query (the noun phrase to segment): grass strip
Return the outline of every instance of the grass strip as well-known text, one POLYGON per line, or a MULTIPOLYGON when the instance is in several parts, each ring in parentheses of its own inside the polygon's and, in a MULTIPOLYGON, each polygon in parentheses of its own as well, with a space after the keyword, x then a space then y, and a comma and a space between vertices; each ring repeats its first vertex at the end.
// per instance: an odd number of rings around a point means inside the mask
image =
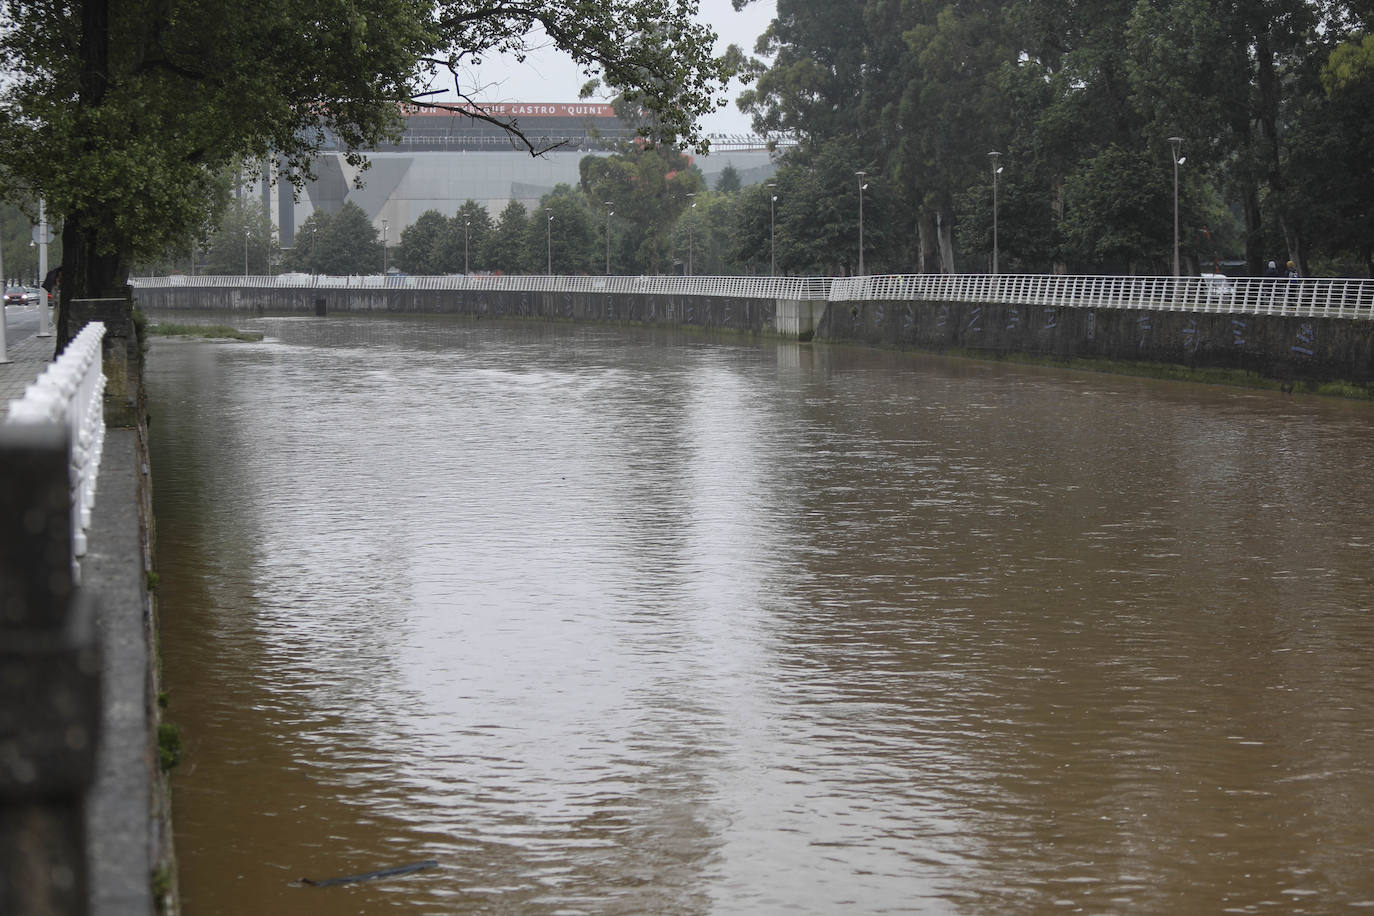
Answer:
POLYGON ((157 323, 149 326, 148 331, 152 335, 192 337, 212 339, 230 339, 255 342, 263 340, 264 335, 260 332, 243 331, 228 325, 157 323))

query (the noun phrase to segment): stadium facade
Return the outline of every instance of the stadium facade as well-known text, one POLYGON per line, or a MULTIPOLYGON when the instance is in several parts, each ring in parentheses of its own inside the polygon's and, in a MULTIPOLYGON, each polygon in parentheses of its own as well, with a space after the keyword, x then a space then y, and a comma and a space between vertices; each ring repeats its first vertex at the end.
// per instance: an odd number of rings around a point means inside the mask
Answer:
MULTIPOLYGON (((293 247, 297 227, 317 210, 332 214, 349 201, 362 208, 391 245, 398 241, 402 231, 430 209, 452 217, 468 199, 484 205, 494 218, 513 200, 532 208, 558 184, 578 185, 580 160, 587 155, 610 155, 619 143, 634 136, 634 131, 618 118, 608 103, 504 103, 485 106, 491 116, 512 121, 538 148, 557 147, 537 157, 515 146, 509 134, 498 126, 446 109, 415 106, 404 107, 404 131, 395 141, 367 152, 369 166, 362 188, 354 186, 357 170, 348 165, 338 144, 328 144, 314 166, 318 179, 308 185, 298 200, 265 177, 259 189, 272 216, 281 247, 293 247)), ((710 155, 692 157, 711 188, 727 167, 734 167, 743 185, 761 183, 774 175, 775 163, 763 137, 712 135, 710 155)))

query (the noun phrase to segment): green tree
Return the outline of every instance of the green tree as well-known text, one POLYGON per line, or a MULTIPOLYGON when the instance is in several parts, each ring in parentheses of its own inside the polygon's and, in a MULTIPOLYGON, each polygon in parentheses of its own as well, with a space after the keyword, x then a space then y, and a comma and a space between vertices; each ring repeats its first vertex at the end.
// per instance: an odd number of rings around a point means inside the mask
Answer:
POLYGON ((396 255, 397 267, 403 271, 419 275, 437 275, 447 272, 442 256, 441 239, 448 227, 448 220, 435 208, 426 211, 410 226, 403 230, 396 255))
POLYGON ((472 200, 467 200, 446 223, 437 241, 441 254, 438 260, 443 273, 456 273, 484 269, 482 253, 494 226, 485 207, 472 200))
POLYGON ((283 265, 286 270, 315 274, 324 273, 320 265, 326 260, 322 246, 328 244, 331 215, 325 211, 316 209, 297 229, 295 235, 295 247, 285 256, 283 265))
POLYGON ((482 250, 482 259, 488 270, 503 274, 515 274, 535 272, 536 264, 529 259, 526 250, 526 237, 531 220, 525 205, 512 199, 502 211, 482 250))
POLYGON ((728 275, 738 272, 730 259, 731 228, 735 218, 737 194, 704 191, 696 194, 691 205, 684 211, 673 231, 673 246, 679 260, 685 265, 690 264, 692 273, 699 276, 728 275))
POLYGON ((272 274, 271 261, 276 249, 271 223, 260 200, 248 196, 234 200, 227 206, 208 242, 202 265, 202 272, 210 274, 242 276, 259 276, 272 274))
POLYGON ((1111 147, 1089 161, 1067 181, 1066 194, 1068 203, 1065 230, 1067 237, 1084 258, 1101 263, 1125 266, 1131 274, 1137 273, 1142 263, 1151 265, 1153 273, 1168 273, 1161 267, 1171 260, 1172 226, 1172 186, 1158 162, 1143 152, 1111 147))
POLYGON ((532 273, 544 273, 551 268, 554 275, 573 275, 597 272, 595 254, 600 236, 593 224, 592 215, 582 195, 569 185, 561 184, 541 200, 541 207, 526 224, 525 263, 533 266, 532 273))
MULTIPOLYGON (((38 275, 38 249, 33 237, 37 226, 37 201, 26 201, 23 209, 18 205, 0 203, 0 248, 2 252, 5 277, 0 277, 0 286, 8 279, 18 280, 27 285, 34 285, 42 280, 38 275)), ((61 251, 60 238, 55 238, 48 248, 48 263, 50 268, 61 264, 61 251)))
POLYGON ((738 172, 733 165, 727 165, 718 176, 715 190, 722 193, 732 193, 740 190, 741 186, 741 180, 738 172))
POLYGON ((355 203, 347 202, 330 217, 319 238, 320 251, 316 262, 320 273, 339 276, 350 275, 368 275, 381 273, 383 264, 380 235, 365 212, 355 203))
POLYGON ((1355 49, 1374 49, 1374 40, 1368 39, 1336 47, 1320 71, 1321 88, 1311 84, 1289 113, 1285 135, 1283 168, 1288 178, 1288 209, 1302 212, 1313 255, 1320 256, 1325 266, 1307 265, 1312 276, 1337 269, 1344 262, 1354 269, 1339 271, 1374 277, 1374 67, 1348 59, 1355 49))
MULTIPOLYGON (((328 134, 346 150, 365 150, 397 128, 397 102, 417 97, 440 72, 453 76, 454 90, 465 105, 477 102, 474 87, 461 83, 469 60, 497 50, 528 51, 537 28, 635 105, 656 113, 654 128, 666 139, 678 136, 700 143, 696 117, 713 108, 731 73, 727 59, 712 57, 713 31, 692 21, 693 4, 667 0, 556 0, 535 10, 502 4, 478 9, 454 0, 353 0, 346 4, 250 3, 240 0, 37 0, 5 4, 0 25, 0 53, 13 69, 0 90, 0 188, 44 196, 64 225, 64 299, 122 295, 130 259, 184 246, 215 214, 215 176, 226 168, 273 159, 280 181, 301 185, 328 134)), ((68 339, 63 309, 58 328, 59 347, 68 339)))
POLYGON ((1283 246, 1301 265, 1305 260, 1304 214, 1288 193, 1281 127, 1288 118, 1290 93, 1301 91, 1304 63, 1319 50, 1318 34, 1341 32, 1340 4, 1320 5, 1298 0, 1227 2, 1220 0, 1172 0, 1163 4, 1138 3, 1128 26, 1130 79, 1138 108, 1149 116, 1145 134, 1156 147, 1167 136, 1183 136, 1191 170, 1215 171, 1244 209, 1246 229, 1246 258, 1251 274, 1258 274, 1270 249, 1283 246), (1275 239, 1266 234, 1266 208, 1281 237, 1275 239))
POLYGON ((672 230, 682 213, 690 204, 693 195, 705 189, 704 180, 700 172, 682 152, 667 146, 630 144, 609 157, 586 157, 580 161, 581 188, 587 199, 593 201, 614 201, 618 226, 630 228, 625 237, 635 239, 633 252, 624 268, 635 273, 664 273, 670 270, 673 257, 672 230))

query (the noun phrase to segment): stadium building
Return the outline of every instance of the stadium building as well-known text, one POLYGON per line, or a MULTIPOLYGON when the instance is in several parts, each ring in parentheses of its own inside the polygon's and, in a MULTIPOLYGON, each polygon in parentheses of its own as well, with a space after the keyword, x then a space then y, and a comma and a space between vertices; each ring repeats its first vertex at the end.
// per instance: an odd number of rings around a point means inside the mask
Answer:
MULTIPOLYGON (((260 189, 284 248, 293 247, 296 228, 315 211, 336 212, 347 200, 363 209, 389 243, 397 243, 403 230, 431 209, 451 218, 468 199, 484 205, 494 218, 514 199, 532 210, 557 184, 579 185, 579 160, 588 155, 610 155, 618 143, 634 136, 634 131, 617 117, 608 103, 505 103, 486 106, 487 114, 512 121, 538 148, 557 145, 556 149, 536 157, 514 145, 508 133, 496 126, 447 109, 405 106, 403 132, 396 141, 366 152, 370 163, 362 188, 353 187, 358 171, 347 164, 337 143, 329 143, 316 165, 317 180, 307 186, 299 201, 264 178, 260 189)), ((773 175, 775 166, 762 137, 711 135, 711 154, 691 157, 712 188, 725 168, 733 166, 743 185, 761 183, 773 175)))

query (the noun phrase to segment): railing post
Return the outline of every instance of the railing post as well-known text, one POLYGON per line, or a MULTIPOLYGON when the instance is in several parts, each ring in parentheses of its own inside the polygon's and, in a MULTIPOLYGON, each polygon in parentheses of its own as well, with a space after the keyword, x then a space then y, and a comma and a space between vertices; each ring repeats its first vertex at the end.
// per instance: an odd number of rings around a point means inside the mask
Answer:
POLYGON ((68 429, 61 421, 36 424, 0 426, 0 631, 0 913, 87 913, 85 798, 93 777, 100 711, 100 665, 91 599, 78 590, 73 576, 68 429))

